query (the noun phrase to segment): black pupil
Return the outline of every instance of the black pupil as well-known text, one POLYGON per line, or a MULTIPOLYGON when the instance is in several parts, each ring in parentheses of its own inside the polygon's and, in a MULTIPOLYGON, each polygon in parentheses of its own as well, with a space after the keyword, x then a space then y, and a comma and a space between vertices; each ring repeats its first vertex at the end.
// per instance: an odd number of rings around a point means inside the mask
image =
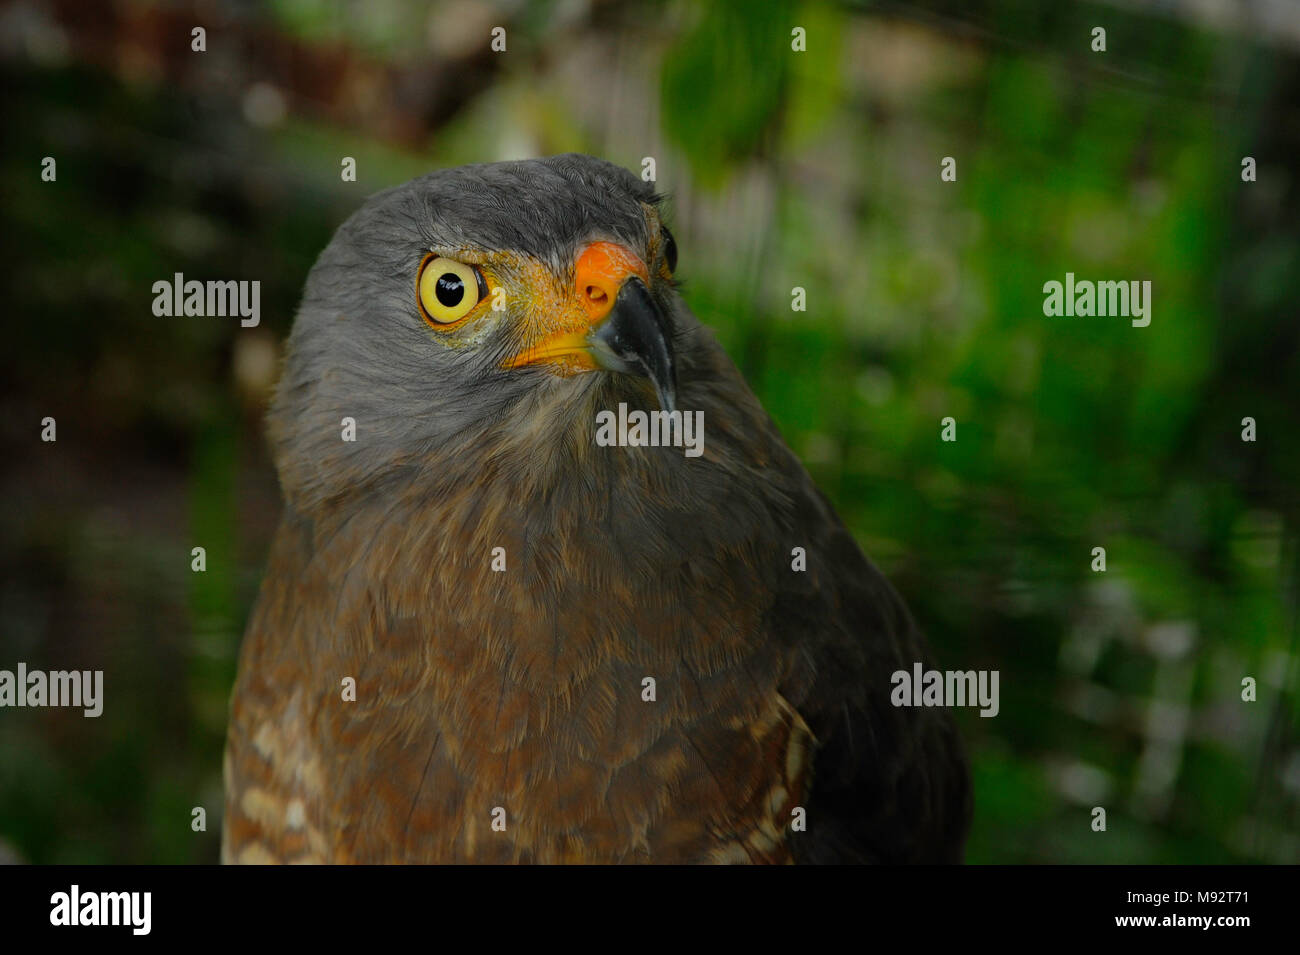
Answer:
POLYGON ((454 273, 444 273, 437 280, 435 293, 438 300, 443 306, 450 308, 457 306, 463 300, 465 292, 464 281, 454 273))
POLYGON ((670 272, 674 272, 677 264, 677 248, 676 243, 672 235, 667 229, 663 229, 665 242, 664 247, 664 254, 667 265, 670 272))

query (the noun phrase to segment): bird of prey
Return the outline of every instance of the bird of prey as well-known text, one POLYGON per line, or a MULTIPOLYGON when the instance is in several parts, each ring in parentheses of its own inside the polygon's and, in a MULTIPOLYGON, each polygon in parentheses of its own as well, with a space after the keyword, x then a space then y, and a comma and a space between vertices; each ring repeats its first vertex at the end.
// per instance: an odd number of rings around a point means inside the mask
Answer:
POLYGON ((269 436, 286 506, 242 648, 226 740, 224 862, 450 863, 959 862, 970 814, 969 768, 947 710, 891 706, 891 674, 930 660, 923 640, 899 596, 861 552, 713 336, 686 307, 675 286, 677 250, 652 187, 614 163, 575 154, 440 170, 374 196, 340 228, 309 273, 269 417, 269 436), (597 417, 622 409, 658 414, 668 434, 678 415, 702 414, 704 440, 693 455, 672 443, 597 443, 597 417))

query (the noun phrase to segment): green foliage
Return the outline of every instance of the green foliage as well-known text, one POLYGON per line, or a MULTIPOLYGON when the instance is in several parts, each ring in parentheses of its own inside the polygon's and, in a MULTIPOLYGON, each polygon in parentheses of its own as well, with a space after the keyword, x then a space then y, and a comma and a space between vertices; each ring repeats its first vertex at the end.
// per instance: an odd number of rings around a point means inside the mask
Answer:
POLYGON ((693 175, 704 184, 718 185, 732 166, 760 149, 765 136, 778 121, 790 70, 790 4, 785 0, 757 5, 739 0, 723 0, 699 8, 699 21, 665 54, 662 65, 662 102, 665 132, 689 159, 693 175))

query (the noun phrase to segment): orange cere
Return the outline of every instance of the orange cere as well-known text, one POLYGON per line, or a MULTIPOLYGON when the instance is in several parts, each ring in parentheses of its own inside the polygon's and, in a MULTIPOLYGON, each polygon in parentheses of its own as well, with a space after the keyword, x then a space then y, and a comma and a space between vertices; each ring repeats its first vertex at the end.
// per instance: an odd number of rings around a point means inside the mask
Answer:
POLYGON ((591 318, 592 326, 604 318, 612 308, 619 290, 627 279, 636 276, 649 283, 648 269, 640 257, 622 245, 610 242, 601 241, 590 244, 577 260, 575 267, 575 283, 577 294, 591 318))
POLYGON ((563 370, 570 373, 593 370, 597 368, 588 351, 586 339, 592 328, 608 315, 624 282, 635 276, 649 283, 648 269, 642 259, 624 245, 598 240, 584 249, 575 264, 573 292, 566 302, 555 302, 556 308, 551 314, 530 316, 530 343, 517 354, 504 362, 504 366, 512 368, 547 361, 560 365, 563 370))

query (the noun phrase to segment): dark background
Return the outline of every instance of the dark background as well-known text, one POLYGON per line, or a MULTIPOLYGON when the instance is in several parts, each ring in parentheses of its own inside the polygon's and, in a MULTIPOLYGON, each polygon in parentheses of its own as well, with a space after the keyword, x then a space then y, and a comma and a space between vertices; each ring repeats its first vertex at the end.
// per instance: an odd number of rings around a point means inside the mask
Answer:
POLYGON ((35 862, 209 862, 218 854, 224 719, 238 646, 280 507, 260 423, 306 271, 337 225, 370 193, 444 165, 581 150, 639 169, 653 155, 680 248, 686 300, 715 329, 811 472, 923 622, 943 668, 1000 670, 1002 711, 993 720, 958 712, 974 763, 976 808, 970 862, 1293 862, 1300 858, 1300 667, 1297 660, 1300 191, 1300 9, 1288 2, 655 3, 651 2, 417 3, 393 0, 164 3, 0 2, 0 81, 4 348, 0 348, 0 668, 104 669, 106 709, 96 721, 69 710, 0 710, 0 856, 35 862), (154 317, 152 284, 172 277, 261 280, 262 325, 241 329, 237 319, 154 317), (1070 271, 1080 278, 1152 280, 1153 321, 1044 317, 1042 285, 1070 271), (957 158, 958 181, 940 182, 941 157, 957 158), (958 441, 940 442, 940 418, 957 419, 958 441), (489 50, 491 27, 507 28, 507 52, 489 50), (207 572, 190 572, 190 549, 207 548, 207 572), (807 29, 807 53, 790 51, 791 27, 807 29), (58 442, 40 441, 42 417, 57 418, 58 442), (1092 832, 1090 809, 1107 807, 1108 831, 1092 832), (358 182, 340 181, 342 157, 357 159, 358 182), (808 311, 791 312, 791 287, 807 289, 808 311), (57 182, 40 181, 42 157, 57 158, 57 182), (1245 155, 1257 159, 1258 182, 1240 180, 1245 155), (1094 546, 1107 548, 1107 572, 1090 570, 1094 546), (1240 700, 1245 676, 1258 680, 1258 702, 1240 700), (194 806, 207 808, 207 832, 190 830, 194 806), (1107 52, 1091 52, 1094 26, 1107 29, 1107 52), (191 51, 192 27, 206 28, 206 53, 191 51), (1244 416, 1257 420, 1258 441, 1241 441, 1244 416))

